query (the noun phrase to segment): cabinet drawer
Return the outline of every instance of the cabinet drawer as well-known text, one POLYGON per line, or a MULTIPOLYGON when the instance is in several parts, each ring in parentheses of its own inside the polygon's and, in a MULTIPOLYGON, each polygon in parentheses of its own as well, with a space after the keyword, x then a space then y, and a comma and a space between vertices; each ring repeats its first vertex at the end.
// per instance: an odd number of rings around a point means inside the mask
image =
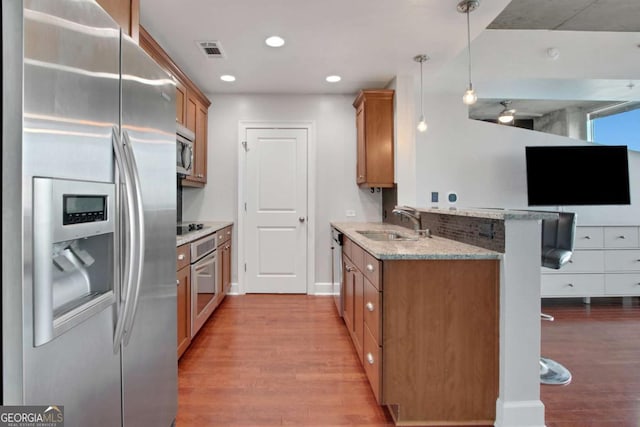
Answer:
POLYGON ((378 342, 380 342, 381 301, 381 294, 365 277, 364 284, 364 321, 373 337, 378 342))
POLYGON ((617 295, 636 296, 640 295, 640 273, 636 274, 610 274, 605 277, 605 287, 607 295, 617 295))
POLYGON ((365 324, 364 339, 364 369, 378 404, 381 404, 380 397, 381 385, 382 353, 381 349, 366 325, 365 324))
POLYGON ((349 239, 345 236, 343 240, 342 252, 345 255, 350 259, 352 259, 352 248, 354 247, 354 243, 349 239))
POLYGON ((638 248, 638 227, 604 227, 604 248, 638 248))
POLYGON ((228 226, 217 232, 217 245, 219 246, 231 239, 231 233, 232 227, 228 226))
POLYGON ((600 248, 604 247, 604 234, 603 227, 590 227, 577 227, 576 230, 574 245, 576 249, 588 248, 600 248))
POLYGON ((604 294, 604 274, 553 274, 551 275, 541 275, 541 297, 547 297, 558 296, 567 297, 596 296, 604 294))
POLYGON ((607 250, 605 253, 605 271, 609 272, 622 271, 640 271, 640 250, 607 250))
POLYGON ((602 272, 604 269, 604 255, 603 251, 593 250, 578 250, 574 251, 570 261, 564 265, 561 269, 557 270, 542 267, 541 273, 544 274, 552 274, 556 273, 560 274, 574 272, 579 273, 602 272))
POLYGON ((351 252, 351 256, 350 258, 355 265, 361 272, 365 271, 364 264, 364 258, 365 252, 361 247, 356 244, 352 244, 351 252))
POLYGON ((371 283, 376 289, 380 290, 380 281, 382 266, 382 262, 378 260, 367 252, 364 252, 364 261, 363 259, 364 267, 363 272, 365 276, 371 283))
POLYGON ((186 266, 190 264, 190 244, 186 244, 178 247, 177 249, 176 270, 179 270, 186 266))

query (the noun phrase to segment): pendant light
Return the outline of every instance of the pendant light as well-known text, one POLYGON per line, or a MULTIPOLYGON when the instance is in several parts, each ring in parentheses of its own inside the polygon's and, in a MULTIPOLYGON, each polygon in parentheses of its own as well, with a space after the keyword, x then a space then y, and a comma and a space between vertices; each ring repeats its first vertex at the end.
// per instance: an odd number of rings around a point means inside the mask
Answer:
POLYGON ((458 3, 457 8, 458 12, 466 14, 467 22, 467 31, 468 53, 468 69, 469 85, 463 96, 463 103, 467 105, 473 105, 477 100, 477 96, 474 89, 473 89, 471 77, 471 57, 470 34, 470 21, 469 14, 478 8, 480 4, 480 0, 463 0, 458 3))
POLYGON ((514 122, 516 109, 509 109, 511 102, 510 100, 506 100, 499 103, 504 107, 500 114, 499 113, 498 119, 499 123, 504 124, 511 124, 514 122))
POLYGON ((414 57, 413 60, 420 63, 420 86, 421 108, 421 113, 417 127, 417 130, 424 133, 427 129, 427 124, 425 120, 424 113, 424 105, 423 82, 423 63, 429 59, 427 55, 423 54, 414 57))

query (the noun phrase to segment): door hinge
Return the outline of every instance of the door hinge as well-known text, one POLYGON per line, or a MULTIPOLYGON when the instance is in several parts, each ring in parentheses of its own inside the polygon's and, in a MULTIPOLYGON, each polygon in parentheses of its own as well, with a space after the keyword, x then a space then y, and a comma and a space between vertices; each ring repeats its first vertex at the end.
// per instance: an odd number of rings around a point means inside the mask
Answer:
POLYGON ((241 143, 246 153, 247 152, 249 151, 248 146, 248 145, 247 141, 242 141, 242 143, 241 143))
POLYGON ((247 270, 247 265, 245 262, 244 267, 244 272, 248 271, 247 270))

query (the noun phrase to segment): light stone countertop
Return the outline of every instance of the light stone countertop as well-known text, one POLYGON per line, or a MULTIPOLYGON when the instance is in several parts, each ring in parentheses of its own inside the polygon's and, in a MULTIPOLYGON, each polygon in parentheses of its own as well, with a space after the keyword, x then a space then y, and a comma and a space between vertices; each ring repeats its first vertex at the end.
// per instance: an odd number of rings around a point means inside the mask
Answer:
POLYGON ((415 208, 420 212, 445 215, 452 215, 490 219, 503 220, 548 220, 557 218, 557 213, 544 211, 530 210, 515 210, 496 208, 415 208))
POLYGON ((196 223, 201 223, 205 226, 202 229, 185 234, 181 235, 177 235, 177 246, 189 243, 216 232, 230 225, 233 225, 233 222, 229 221, 183 221, 182 225, 183 224, 196 223))
POLYGON ((334 222, 330 224, 379 260, 397 260, 404 259, 408 260, 427 259, 501 259, 502 254, 493 251, 448 239, 435 236, 431 238, 421 237, 416 241, 376 241, 368 238, 357 232, 366 230, 387 231, 397 232, 402 235, 409 236, 415 235, 412 230, 391 224, 370 222, 355 222, 351 223, 334 222))

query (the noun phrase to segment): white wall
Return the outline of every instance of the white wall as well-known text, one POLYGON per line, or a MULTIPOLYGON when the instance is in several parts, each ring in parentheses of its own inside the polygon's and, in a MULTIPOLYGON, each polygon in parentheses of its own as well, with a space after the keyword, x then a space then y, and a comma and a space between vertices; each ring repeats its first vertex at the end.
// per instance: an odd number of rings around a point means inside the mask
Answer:
MULTIPOLYGON (((360 190, 355 183, 356 171, 356 144, 355 111, 352 105, 355 95, 231 95, 209 94, 213 103, 209 111, 208 134, 208 182, 204 189, 184 189, 183 202, 183 220, 231 220, 237 223, 238 142, 238 121, 314 121, 316 129, 316 151, 315 172, 316 187, 315 212, 308 213, 315 216, 315 283, 331 282, 330 221, 381 221, 381 193, 372 194, 366 189, 360 190), (354 210, 357 216, 346 218, 345 210, 354 210)), ((237 282, 237 253, 233 255, 232 281, 237 282)), ((234 240, 238 231, 234 229, 234 240)))
MULTIPOLYGON (((417 159, 416 198, 418 206, 430 206, 430 191, 440 191, 440 208, 449 206, 445 200, 447 191, 455 190, 459 195, 458 207, 488 207, 527 208, 525 146, 544 145, 585 145, 585 142, 569 138, 468 119, 467 107, 461 102, 461 97, 456 94, 428 94, 425 103, 425 113, 429 127, 426 133, 417 135, 416 154, 417 159)), ((632 204, 628 206, 569 206, 556 208, 578 212, 578 225, 593 225, 640 224, 640 152, 629 152, 629 162, 631 197, 632 204)), ((570 177, 558 173, 558 185, 565 185, 570 192, 570 177)))

